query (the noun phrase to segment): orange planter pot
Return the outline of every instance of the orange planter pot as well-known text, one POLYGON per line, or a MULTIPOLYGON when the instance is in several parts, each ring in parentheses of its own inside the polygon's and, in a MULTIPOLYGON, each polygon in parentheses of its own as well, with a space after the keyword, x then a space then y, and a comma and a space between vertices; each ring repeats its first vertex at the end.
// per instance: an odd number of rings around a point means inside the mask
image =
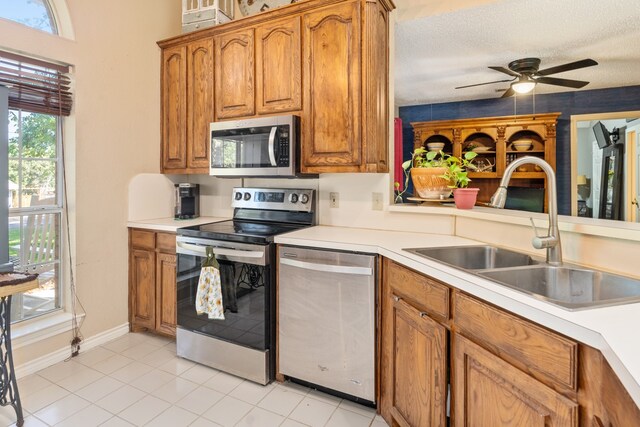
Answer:
POLYGON ((451 195, 450 181, 441 177, 446 171, 447 169, 443 167, 437 167, 435 168, 411 168, 411 176, 416 195, 421 198, 428 199, 447 198, 451 195))

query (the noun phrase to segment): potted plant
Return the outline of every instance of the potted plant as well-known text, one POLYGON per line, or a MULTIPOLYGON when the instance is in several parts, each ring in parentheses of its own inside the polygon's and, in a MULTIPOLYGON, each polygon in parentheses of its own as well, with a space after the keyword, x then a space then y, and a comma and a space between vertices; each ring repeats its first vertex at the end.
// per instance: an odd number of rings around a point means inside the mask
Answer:
POLYGON ((476 168, 471 162, 478 154, 471 151, 466 151, 461 158, 453 156, 447 156, 445 160, 446 170, 442 177, 450 182, 449 187, 453 189, 454 201, 458 209, 471 209, 475 204, 479 188, 468 188, 468 185, 471 180, 468 176, 468 170, 476 168))
POLYGON ((395 182, 396 192, 396 202, 402 201, 402 196, 407 188, 410 175, 412 180, 416 195, 424 199, 447 199, 451 194, 451 190, 453 184, 445 175, 448 169, 448 164, 447 160, 451 156, 441 151, 429 151, 422 147, 414 150, 411 159, 404 162, 402 166, 405 176, 405 190, 401 192, 398 191, 399 183, 395 182))

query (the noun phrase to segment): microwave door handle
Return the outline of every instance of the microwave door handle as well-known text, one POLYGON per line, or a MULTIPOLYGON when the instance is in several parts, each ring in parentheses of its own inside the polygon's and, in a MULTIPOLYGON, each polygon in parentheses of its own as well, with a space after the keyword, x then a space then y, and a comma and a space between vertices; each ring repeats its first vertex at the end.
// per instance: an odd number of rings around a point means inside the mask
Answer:
MULTIPOLYGON (((211 246, 214 250, 214 254, 224 256, 248 258, 260 258, 264 256, 263 251, 250 251, 222 248, 211 246)), ((178 253, 182 253, 200 256, 206 256, 206 246, 196 245, 183 242, 177 242, 176 244, 178 253)))
POLYGON ((277 130, 277 126, 273 126, 270 132, 268 144, 269 157, 271 165, 272 166, 276 168, 277 164, 275 156, 275 139, 277 130))

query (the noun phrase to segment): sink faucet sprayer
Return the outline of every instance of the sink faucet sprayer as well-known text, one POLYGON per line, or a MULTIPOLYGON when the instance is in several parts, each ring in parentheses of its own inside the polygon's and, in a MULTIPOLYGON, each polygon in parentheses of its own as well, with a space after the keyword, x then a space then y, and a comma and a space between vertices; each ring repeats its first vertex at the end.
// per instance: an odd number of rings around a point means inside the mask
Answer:
POLYGON ((533 219, 530 217, 535 235, 532 241, 534 248, 539 249, 547 248, 546 259, 548 264, 555 265, 562 265, 562 253, 557 214, 557 193, 555 172, 551 166, 545 161, 537 157, 530 156, 526 156, 517 159, 509 164, 505 171, 500 184, 498 188, 491 198, 489 206, 500 209, 504 208, 507 196, 507 186, 515 169, 524 164, 533 164, 538 166, 546 173, 548 186, 547 195, 547 200, 549 220, 548 236, 538 236, 533 219))

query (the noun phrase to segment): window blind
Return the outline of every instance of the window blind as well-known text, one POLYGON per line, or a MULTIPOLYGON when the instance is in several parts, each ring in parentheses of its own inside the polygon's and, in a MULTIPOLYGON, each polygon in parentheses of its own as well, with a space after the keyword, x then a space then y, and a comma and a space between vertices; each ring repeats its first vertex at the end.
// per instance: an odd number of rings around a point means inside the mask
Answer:
POLYGON ((65 116, 69 116, 72 108, 72 94, 70 88, 69 67, 38 60, 0 50, 0 85, 8 87, 9 97, 9 107, 31 112, 65 116))

